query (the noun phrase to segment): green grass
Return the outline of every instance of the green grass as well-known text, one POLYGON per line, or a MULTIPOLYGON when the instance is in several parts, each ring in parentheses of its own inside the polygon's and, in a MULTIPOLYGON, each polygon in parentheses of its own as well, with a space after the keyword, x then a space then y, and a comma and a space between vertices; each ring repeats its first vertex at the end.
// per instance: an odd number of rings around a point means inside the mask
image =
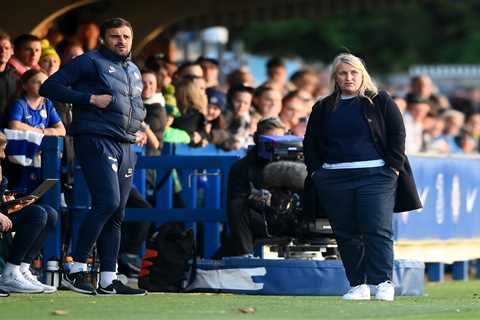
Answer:
POLYGON ((0 298, 0 319, 10 320, 17 319, 105 319, 112 320, 131 319, 135 320, 146 319, 209 319, 334 319, 480 319, 480 281, 469 282, 449 282, 441 284, 427 284, 425 297, 398 297, 394 303, 376 301, 354 302, 346 302, 337 297, 302 297, 199 294, 151 294, 145 297, 98 297, 81 295, 71 292, 62 292, 50 295, 13 295, 7 298, 0 298), (239 308, 255 308, 256 312, 246 314, 240 313, 239 308), (53 315, 56 310, 64 310, 66 315, 53 315))

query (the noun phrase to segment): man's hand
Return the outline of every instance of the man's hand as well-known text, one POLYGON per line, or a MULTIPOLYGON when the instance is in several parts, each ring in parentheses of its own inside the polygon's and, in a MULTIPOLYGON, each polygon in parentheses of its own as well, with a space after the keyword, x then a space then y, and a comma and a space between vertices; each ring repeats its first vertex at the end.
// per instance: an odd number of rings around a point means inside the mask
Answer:
POLYGON ((146 133, 141 131, 137 131, 135 135, 136 135, 136 143, 141 146, 145 145, 147 142, 147 137, 146 133))
POLYGON ((7 231, 11 229, 13 225, 11 220, 5 215, 1 213, 0 214, 0 231, 4 231, 3 232, 7 231))
POLYGON ((105 109, 111 102, 112 100, 112 96, 110 95, 91 95, 90 100, 90 104, 91 104, 99 108, 105 109))

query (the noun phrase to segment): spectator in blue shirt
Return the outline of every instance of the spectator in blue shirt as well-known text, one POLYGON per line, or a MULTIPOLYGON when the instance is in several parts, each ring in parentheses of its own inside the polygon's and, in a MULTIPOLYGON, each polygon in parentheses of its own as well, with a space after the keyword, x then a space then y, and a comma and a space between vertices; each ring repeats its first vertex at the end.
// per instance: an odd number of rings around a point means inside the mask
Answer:
POLYGON ((22 96, 14 102, 10 109, 9 120, 9 128, 24 131, 34 131, 45 135, 58 136, 64 136, 66 132, 63 124, 53 105, 52 101, 39 95, 39 89, 42 83, 47 79, 47 75, 42 71, 34 69, 30 69, 22 75, 21 80, 23 91, 22 96))

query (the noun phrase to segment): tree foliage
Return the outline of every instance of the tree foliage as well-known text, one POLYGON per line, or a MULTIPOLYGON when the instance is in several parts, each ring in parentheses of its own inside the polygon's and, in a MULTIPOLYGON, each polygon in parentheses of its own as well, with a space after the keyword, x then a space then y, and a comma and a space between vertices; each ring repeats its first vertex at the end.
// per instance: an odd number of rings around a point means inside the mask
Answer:
POLYGON ((412 64, 467 63, 478 63, 480 56, 480 1, 470 0, 460 1, 446 0, 413 1, 406 5, 390 9, 349 12, 319 18, 318 20, 294 20, 265 23, 256 23, 243 30, 240 36, 245 41, 247 49, 256 53, 283 56, 300 56, 307 60, 323 61, 328 63, 339 52, 349 51, 365 59, 370 69, 379 72, 387 72, 404 71, 412 64))

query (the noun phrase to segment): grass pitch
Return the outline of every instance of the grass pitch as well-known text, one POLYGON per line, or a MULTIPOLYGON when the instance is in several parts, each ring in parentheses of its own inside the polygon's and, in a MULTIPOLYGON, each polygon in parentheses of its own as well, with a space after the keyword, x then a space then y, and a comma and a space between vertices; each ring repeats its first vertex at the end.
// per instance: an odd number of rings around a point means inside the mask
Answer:
POLYGON ((87 296, 69 292, 61 292, 49 295, 13 295, 7 298, 0 298, 0 319, 10 320, 17 319, 104 319, 113 320, 130 319, 134 320, 149 319, 206 319, 210 320, 221 319, 371 319, 480 319, 480 281, 452 282, 426 285, 426 295, 422 297, 398 297, 394 303, 376 301, 354 302, 343 301, 337 297, 250 296, 246 295, 214 294, 150 294, 145 297, 109 297, 87 296))

